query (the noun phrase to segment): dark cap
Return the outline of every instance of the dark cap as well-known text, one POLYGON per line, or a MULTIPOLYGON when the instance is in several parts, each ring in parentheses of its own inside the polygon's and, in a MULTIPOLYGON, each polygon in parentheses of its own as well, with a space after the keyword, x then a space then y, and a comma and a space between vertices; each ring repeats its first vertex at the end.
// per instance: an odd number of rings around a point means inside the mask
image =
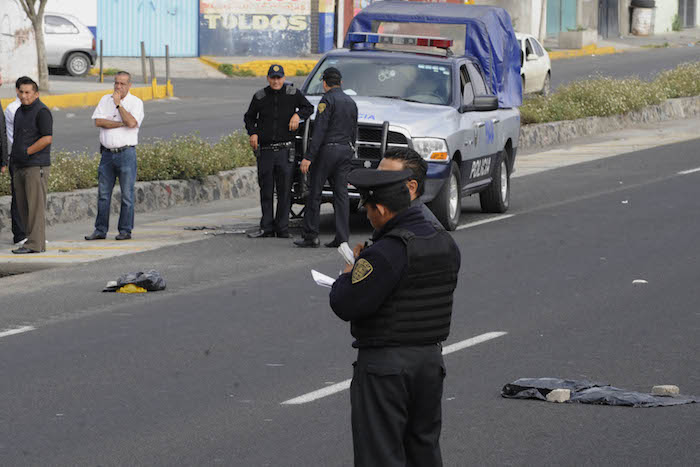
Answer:
POLYGON ((277 64, 274 64, 269 67, 267 75, 269 77, 281 77, 285 76, 283 67, 282 66, 277 64))
POLYGON ((342 78, 342 75, 338 69, 334 67, 330 67, 326 69, 325 69, 321 77, 321 80, 324 81, 330 78, 335 78, 339 80, 343 79, 342 78))
POLYGON ((369 202, 381 204, 397 196, 408 196, 408 190, 405 182, 413 175, 411 170, 392 171, 371 169, 355 169, 348 176, 348 182, 357 188, 360 193, 363 205, 369 202))

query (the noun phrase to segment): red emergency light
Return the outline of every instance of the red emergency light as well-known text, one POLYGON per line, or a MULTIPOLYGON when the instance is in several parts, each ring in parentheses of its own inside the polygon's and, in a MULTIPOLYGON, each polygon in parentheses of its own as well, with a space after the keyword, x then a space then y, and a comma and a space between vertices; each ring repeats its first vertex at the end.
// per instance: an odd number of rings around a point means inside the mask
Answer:
POLYGON ((412 46, 418 46, 433 47, 445 49, 452 47, 454 40, 442 37, 425 37, 405 35, 372 33, 350 33, 347 38, 351 45, 360 43, 377 44, 386 44, 412 46))

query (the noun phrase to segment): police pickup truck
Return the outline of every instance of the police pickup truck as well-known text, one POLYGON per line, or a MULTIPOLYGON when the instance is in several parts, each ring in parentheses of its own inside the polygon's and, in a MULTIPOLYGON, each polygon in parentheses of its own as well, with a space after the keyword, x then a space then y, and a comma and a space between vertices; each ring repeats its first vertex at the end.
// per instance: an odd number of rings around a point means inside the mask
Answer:
MULTIPOLYGON (((510 200, 510 179, 516 156, 520 126, 520 115, 516 107, 499 106, 499 97, 493 89, 494 75, 485 76, 483 62, 468 53, 456 57, 451 51, 454 41, 448 38, 401 35, 351 31, 346 38, 347 48, 332 51, 324 55, 304 83, 302 90, 312 104, 317 105, 324 91, 320 78, 327 67, 334 67, 341 70, 343 91, 354 99, 358 107, 358 133, 353 167, 376 168, 387 148, 412 147, 428 162, 428 172, 423 199, 448 231, 458 227, 463 197, 478 193, 482 211, 502 214, 508 209, 510 200)), ((304 155, 313 121, 306 123, 300 139, 299 154, 304 155)), ((293 188, 295 203, 303 203, 303 185, 298 179, 293 188)), ((351 207, 356 207, 359 196, 350 186, 351 207)), ((514 59, 520 64, 517 42, 513 34, 514 59)), ((323 201, 332 201, 332 191, 328 187, 323 194, 323 201)), ((450 4, 429 4, 432 8, 450 4)), ((518 68, 515 76, 520 84, 518 68)), ((409 2, 378 2, 383 3, 413 3, 409 2)))

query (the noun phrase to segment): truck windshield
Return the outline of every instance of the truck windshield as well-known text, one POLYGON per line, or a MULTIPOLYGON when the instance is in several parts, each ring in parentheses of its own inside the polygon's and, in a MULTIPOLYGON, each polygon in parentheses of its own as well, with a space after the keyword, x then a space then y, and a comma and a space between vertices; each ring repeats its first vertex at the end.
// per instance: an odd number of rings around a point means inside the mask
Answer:
POLYGON ((309 80, 309 84, 306 90, 306 95, 320 95, 324 92, 322 82, 320 78, 326 68, 333 67, 339 69, 342 75, 342 86, 346 94, 370 97, 379 97, 399 99, 414 102, 442 105, 449 105, 451 101, 451 67, 447 64, 424 63, 418 62, 411 63, 397 62, 393 63, 385 58, 353 57, 328 57, 309 80))

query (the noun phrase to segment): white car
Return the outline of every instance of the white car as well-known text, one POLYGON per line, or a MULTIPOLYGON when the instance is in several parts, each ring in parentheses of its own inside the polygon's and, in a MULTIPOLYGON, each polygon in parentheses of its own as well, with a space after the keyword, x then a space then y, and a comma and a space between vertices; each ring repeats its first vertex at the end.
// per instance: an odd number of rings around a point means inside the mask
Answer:
POLYGON ((46 50, 46 56, 49 67, 65 69, 72 76, 84 76, 96 62, 96 41, 91 31, 75 17, 68 14, 47 12, 44 17, 44 26, 46 50))
POLYGON ((521 76, 523 87, 523 94, 538 93, 544 95, 548 95, 551 90, 551 62, 548 54, 536 38, 528 34, 516 33, 516 37, 520 45, 521 51, 521 76))

